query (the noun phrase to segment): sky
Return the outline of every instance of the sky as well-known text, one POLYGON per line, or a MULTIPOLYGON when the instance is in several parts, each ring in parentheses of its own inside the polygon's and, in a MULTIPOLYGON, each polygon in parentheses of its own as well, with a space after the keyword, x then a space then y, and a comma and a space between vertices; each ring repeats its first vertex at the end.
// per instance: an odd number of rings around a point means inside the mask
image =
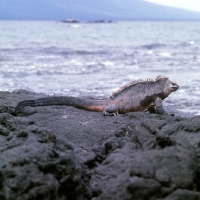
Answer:
POLYGON ((200 12, 200 0, 143 0, 146 1, 162 5, 174 7, 179 8, 181 8, 194 11, 200 12))

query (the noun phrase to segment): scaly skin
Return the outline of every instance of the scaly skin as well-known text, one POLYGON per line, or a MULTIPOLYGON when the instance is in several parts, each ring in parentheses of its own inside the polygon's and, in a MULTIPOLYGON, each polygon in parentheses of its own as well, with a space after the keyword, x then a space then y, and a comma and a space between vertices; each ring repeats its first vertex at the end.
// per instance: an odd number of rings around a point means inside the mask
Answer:
POLYGON ((114 115, 122 114, 130 112, 142 111, 147 109, 151 112, 162 114, 166 114, 162 106, 162 100, 169 96, 171 93, 176 91, 179 87, 175 82, 171 81, 165 76, 159 76, 154 79, 141 80, 132 82, 127 85, 123 87, 113 94, 109 98, 103 99, 87 98, 69 97, 71 96, 49 97, 40 99, 23 101, 18 104, 16 108, 16 113, 21 107, 28 106, 34 107, 36 106, 59 105, 75 106, 75 107, 87 110, 94 111, 103 112, 103 114, 107 116, 110 115, 114 115))

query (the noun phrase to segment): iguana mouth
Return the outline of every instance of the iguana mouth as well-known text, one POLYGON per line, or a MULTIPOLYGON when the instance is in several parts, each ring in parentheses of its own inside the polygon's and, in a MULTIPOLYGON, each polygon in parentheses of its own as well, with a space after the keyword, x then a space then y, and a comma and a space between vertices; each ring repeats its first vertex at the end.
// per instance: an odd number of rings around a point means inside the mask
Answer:
POLYGON ((174 91, 178 90, 179 86, 180 85, 175 84, 174 82, 172 86, 173 91, 174 91))

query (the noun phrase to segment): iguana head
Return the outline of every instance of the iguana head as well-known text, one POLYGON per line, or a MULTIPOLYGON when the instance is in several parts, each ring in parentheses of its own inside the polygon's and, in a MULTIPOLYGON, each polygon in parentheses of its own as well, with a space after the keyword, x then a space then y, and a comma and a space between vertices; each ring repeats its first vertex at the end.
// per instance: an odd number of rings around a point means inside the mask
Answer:
POLYGON ((171 94, 171 93, 176 91, 177 89, 178 91, 179 86, 176 82, 172 81, 167 78, 165 78, 163 89, 163 93, 165 98, 171 94))

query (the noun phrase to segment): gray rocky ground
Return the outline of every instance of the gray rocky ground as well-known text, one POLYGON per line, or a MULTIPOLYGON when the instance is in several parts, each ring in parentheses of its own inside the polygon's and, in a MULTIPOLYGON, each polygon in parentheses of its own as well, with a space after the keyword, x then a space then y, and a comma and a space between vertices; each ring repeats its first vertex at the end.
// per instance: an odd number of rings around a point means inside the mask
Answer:
POLYGON ((14 113, 14 108, 20 100, 39 98, 43 96, 42 94, 35 94, 24 91, 12 92, 0 92, 0 200, 109 200, 191 200, 200 200, 200 117, 184 118, 179 116, 159 115, 139 112, 126 114, 115 117, 104 117, 102 113, 87 111, 67 106, 26 107, 19 113, 14 113))

